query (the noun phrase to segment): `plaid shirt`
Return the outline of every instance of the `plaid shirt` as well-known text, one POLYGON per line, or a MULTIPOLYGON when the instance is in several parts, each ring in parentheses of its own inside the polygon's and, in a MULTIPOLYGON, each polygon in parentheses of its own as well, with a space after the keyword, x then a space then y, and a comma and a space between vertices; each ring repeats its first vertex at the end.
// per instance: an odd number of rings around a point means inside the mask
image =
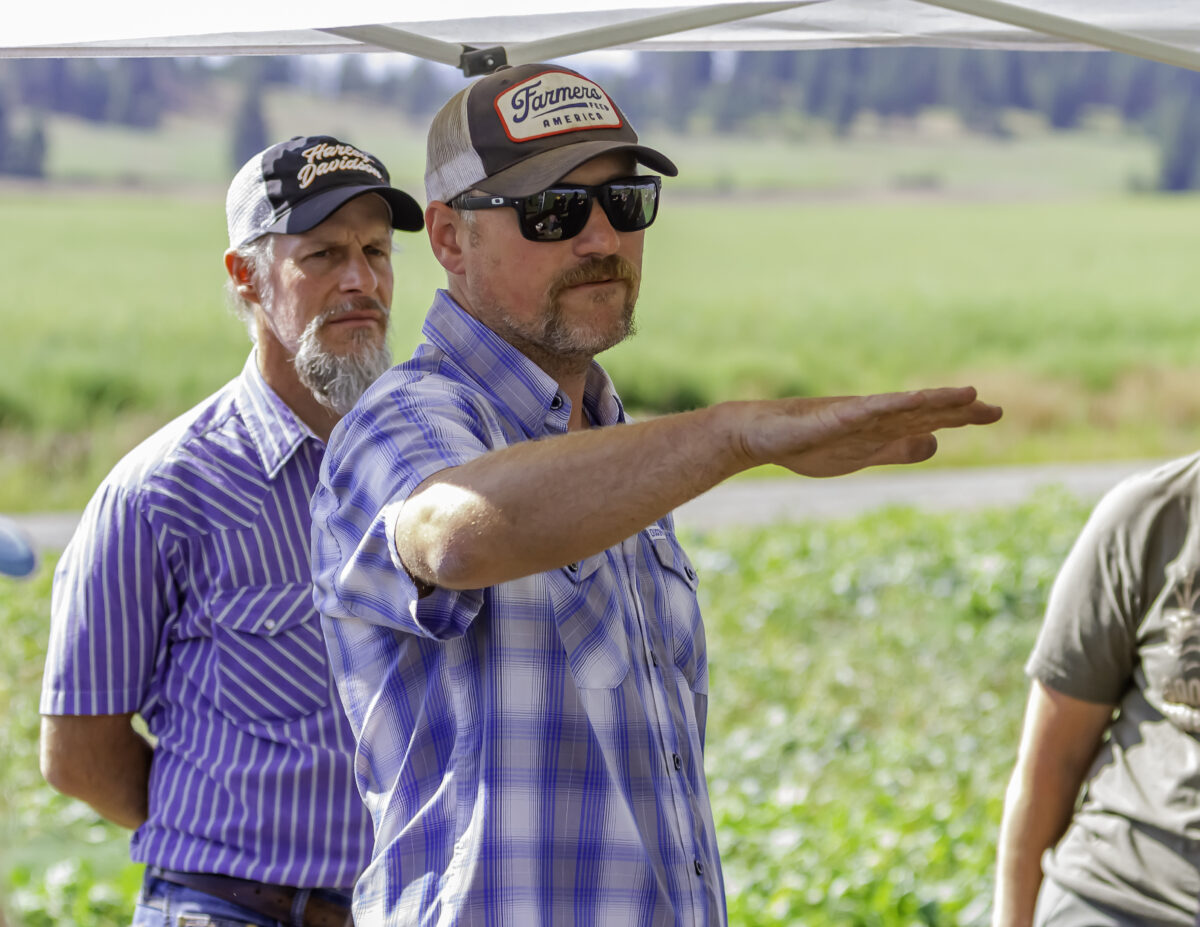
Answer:
POLYGON ((132 859, 165 867, 303 887, 350 888, 370 856, 370 823, 353 784, 353 736, 336 700, 311 590, 309 501, 324 447, 263 380, 252 353, 240 377, 140 445, 122 460, 97 490, 58 566, 53 589, 50 642, 40 708, 45 715, 142 714, 158 740, 150 776, 149 819, 132 834, 132 859))
MULTIPOLYGON (((376 854, 355 890, 357 922, 374 925, 677 925, 717 927, 726 923, 724 893, 702 758, 708 679, 703 629, 695 594, 697 577, 667 518, 585 561, 481 590, 438 590, 419 599, 391 544, 398 507, 431 474, 517 442, 566 433, 570 408, 553 379, 440 292, 424 324, 426 340, 411 360, 383 375, 333 433, 314 501, 314 585, 336 680, 358 742, 357 782, 376 824, 376 854)), ((587 411, 598 425, 617 425, 626 419, 606 374, 594 365, 586 392, 587 411)))

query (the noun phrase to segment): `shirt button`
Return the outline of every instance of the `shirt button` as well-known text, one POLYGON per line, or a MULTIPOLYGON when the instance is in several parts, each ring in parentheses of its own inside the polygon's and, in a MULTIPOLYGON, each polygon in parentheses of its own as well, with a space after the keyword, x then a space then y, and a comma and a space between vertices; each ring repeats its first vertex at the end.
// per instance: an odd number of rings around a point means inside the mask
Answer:
POLYGON ((573 562, 567 565, 568 571, 572 573, 577 573, 579 569, 579 562, 573 562))
POLYGON ((694 868, 697 875, 703 875, 703 864, 698 859, 694 861, 694 868))
POLYGON ((696 571, 690 566, 685 567, 685 573, 689 580, 695 581, 697 577, 696 571))
POLYGON ((551 410, 557 410, 561 408, 563 404, 563 399, 560 393, 556 393, 550 403, 551 410))
POLYGON ((659 664, 656 653, 651 650, 651 658, 653 664, 656 668, 659 664))
POLYGON ((682 769, 682 761, 680 756, 676 753, 672 755, 673 760, 674 768, 678 771, 682 769))
POLYGON ((276 626, 275 620, 269 619, 264 622, 264 627, 268 630, 273 630, 276 626))

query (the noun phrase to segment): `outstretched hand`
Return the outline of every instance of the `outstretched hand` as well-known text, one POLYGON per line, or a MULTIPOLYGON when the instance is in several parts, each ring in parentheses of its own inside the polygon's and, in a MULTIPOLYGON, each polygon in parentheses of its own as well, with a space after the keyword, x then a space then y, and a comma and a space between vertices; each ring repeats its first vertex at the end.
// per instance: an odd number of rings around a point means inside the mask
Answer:
POLYGON ((1002 415, 1001 408, 978 400, 974 387, 961 387, 850 397, 800 398, 753 404, 759 408, 748 416, 741 434, 741 449, 752 465, 775 463, 807 477, 827 477, 841 475, 874 465, 916 463, 934 455, 938 442, 933 433, 941 429, 996 422, 1002 415))

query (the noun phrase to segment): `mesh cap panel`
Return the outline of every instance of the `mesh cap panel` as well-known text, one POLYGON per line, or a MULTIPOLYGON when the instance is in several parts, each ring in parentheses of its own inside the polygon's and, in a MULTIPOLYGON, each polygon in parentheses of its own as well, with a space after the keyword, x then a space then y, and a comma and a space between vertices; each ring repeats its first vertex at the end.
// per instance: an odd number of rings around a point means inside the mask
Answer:
POLYGON ((467 112, 469 88, 460 92, 439 111, 430 127, 427 142, 427 170, 425 184, 427 200, 447 202, 472 187, 487 176, 482 160, 472 144, 467 112))
POLYGON ((226 202, 227 223, 230 247, 238 248, 261 235, 260 229, 269 224, 273 211, 270 203, 262 194, 264 182, 261 157, 256 157, 247 162, 236 174, 228 190, 226 202))

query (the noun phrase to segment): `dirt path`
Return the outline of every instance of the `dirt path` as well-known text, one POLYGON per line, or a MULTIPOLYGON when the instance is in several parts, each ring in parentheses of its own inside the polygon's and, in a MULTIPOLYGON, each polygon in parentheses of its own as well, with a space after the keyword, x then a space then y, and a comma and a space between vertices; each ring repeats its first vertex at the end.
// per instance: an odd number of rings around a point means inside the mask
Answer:
MULTIPOLYGON (((1085 500, 1094 500, 1124 476, 1154 465, 1157 461, 1135 461, 995 467, 950 470, 920 467, 868 472, 830 480, 794 479, 747 479, 728 482, 677 509, 677 524, 701 530, 734 525, 755 525, 781 521, 851 516, 890 504, 909 504, 936 511, 1010 505, 1024 500, 1039 487, 1056 484, 1085 500)), ((66 545, 78 521, 78 513, 46 513, 13 516, 39 551, 59 551, 66 545)))
POLYGON ((1057 485, 1085 500, 1096 500, 1122 477, 1152 466, 1159 461, 1141 461, 1053 464, 959 469, 909 468, 870 471, 830 480, 797 479, 735 480, 724 484, 676 510, 676 523, 703 530, 736 524, 752 525, 809 518, 846 517, 891 504, 908 504, 935 511, 956 510, 1009 505, 1021 502, 1042 486, 1057 485))

